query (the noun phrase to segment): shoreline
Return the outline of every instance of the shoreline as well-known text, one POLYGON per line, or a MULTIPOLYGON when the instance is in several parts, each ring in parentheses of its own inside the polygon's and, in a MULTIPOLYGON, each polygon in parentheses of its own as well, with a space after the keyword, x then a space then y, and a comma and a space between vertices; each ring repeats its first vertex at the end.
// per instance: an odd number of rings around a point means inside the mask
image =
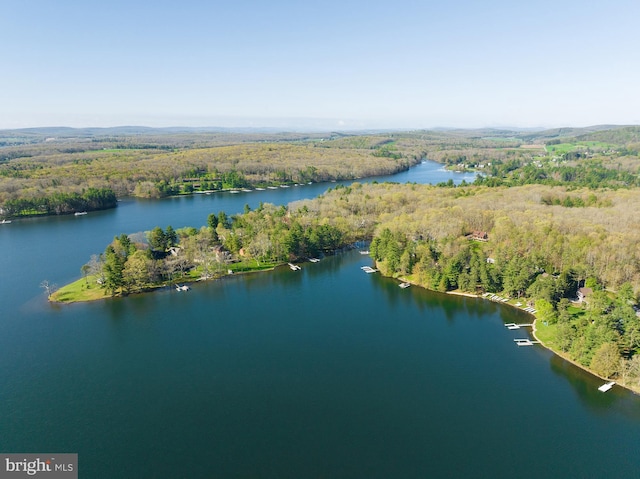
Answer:
POLYGON ((110 210, 117 208, 117 203, 123 200, 147 200, 156 201, 171 198, 189 197, 199 195, 207 195, 225 193, 236 193, 243 192, 243 189, 250 189, 251 193, 259 188, 279 188, 283 186, 289 187, 300 186, 305 186, 309 184, 331 184, 337 182, 351 181, 356 182, 362 179, 375 178, 381 176, 389 176, 399 174, 417 166, 425 161, 431 161, 438 162, 424 157, 419 160, 407 159, 408 166, 400 168, 389 174, 383 171, 361 177, 338 177, 334 179, 326 180, 311 180, 307 182, 297 183, 292 181, 284 182, 274 182, 269 184, 259 183, 237 188, 224 188, 212 190, 196 190, 189 192, 182 192, 170 195, 155 197, 136 196, 131 194, 116 197, 116 204, 110 207, 93 209, 83 209, 80 211, 72 211, 59 214, 45 213, 39 213, 23 215, 19 214, 15 215, 4 215, 0 216, 0 222, 3 218, 9 221, 12 220, 22 220, 32 218, 44 218, 66 216, 72 216, 77 213, 110 210))
MULTIPOLYGON (((564 360, 597 378, 607 382, 613 381, 609 378, 605 378, 581 364, 570 358, 565 354, 552 348, 543 342, 536 334, 537 328, 537 323, 538 319, 535 314, 523 310, 517 306, 514 305, 507 302, 497 302, 493 301, 494 303, 509 306, 524 312, 532 316, 533 318, 531 333, 533 337, 541 346, 554 354, 564 360)), ((480 299, 486 299, 479 295, 472 293, 468 293, 454 290, 452 291, 446 291, 445 294, 480 299)), ((636 390, 630 386, 617 381, 615 381, 615 385, 625 389, 636 395, 640 395, 640 390, 636 390)), ((410 284, 429 290, 428 288, 425 288, 419 284, 412 282, 410 284)), ((404 281, 410 282, 403 278, 401 279, 404 281)))
MULTIPOLYGON (((537 335, 537 323, 538 319, 535 314, 524 310, 518 306, 505 302, 488 300, 497 304, 509 306, 532 316, 533 318, 531 330, 531 336, 544 348, 561 358, 595 377, 607 382, 611 381, 611 379, 603 377, 586 367, 571 359, 567 355, 552 348, 543 342, 537 335)), ((174 284, 167 284, 147 288, 143 291, 127 294, 121 294, 108 296, 104 295, 100 297, 70 301, 59 301, 52 298, 59 290, 51 294, 47 299, 48 302, 54 304, 70 304, 84 302, 89 302, 107 299, 126 297, 132 294, 143 294, 174 286, 174 284)), ((202 277, 194 279, 179 281, 186 284, 203 281, 218 280, 231 276, 272 271, 276 268, 285 264, 284 262, 263 269, 233 272, 207 278, 202 277)), ((464 292, 457 290, 443 292, 446 294, 477 299, 488 299, 475 293, 464 292)), ((402 281, 429 291, 438 292, 425 287, 404 277, 400 276, 395 278, 391 276, 385 276, 402 281)), ((631 392, 636 395, 640 395, 640 390, 636 390, 629 386, 616 381, 615 384, 631 392)), ((71 285, 83 280, 83 277, 60 288, 71 285)))
MULTIPOLYGON (((63 286, 48 296, 47 301, 52 304, 61 305, 65 305, 77 303, 87 303, 97 301, 120 298, 142 294, 152 293, 165 288, 174 288, 178 283, 185 284, 195 283, 205 281, 220 280, 224 278, 232 276, 272 271, 277 267, 286 263, 280 263, 268 268, 235 272, 229 273, 225 273, 219 276, 214 276, 207 278, 202 277, 193 279, 183 279, 174 283, 150 286, 142 290, 125 294, 121 292, 117 294, 111 295, 104 294, 98 297, 93 297, 82 299, 67 300, 69 301, 53 299, 57 293, 65 288, 85 280, 84 278, 80 278, 63 286)), ((105 292, 100 287, 98 290, 105 292)))
MULTIPOLYGON (((557 351, 546 344, 541 340, 539 338, 536 333, 537 329, 537 318, 532 314, 534 317, 531 334, 539 343, 542 346, 564 360, 570 363, 588 373, 606 382, 610 382, 613 380, 601 376, 593 371, 570 358, 564 353, 557 351)), ((615 381, 615 385, 628 390, 634 394, 640 396, 640 390, 636 390, 630 386, 617 381, 615 381)))

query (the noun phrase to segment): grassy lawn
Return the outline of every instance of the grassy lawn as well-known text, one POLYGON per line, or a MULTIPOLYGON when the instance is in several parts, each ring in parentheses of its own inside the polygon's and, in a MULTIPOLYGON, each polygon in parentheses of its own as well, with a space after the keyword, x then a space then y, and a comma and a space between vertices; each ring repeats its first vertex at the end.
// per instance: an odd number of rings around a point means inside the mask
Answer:
POLYGON ((555 349, 556 343, 556 337, 557 329, 556 325, 545 325, 542 321, 538 320, 536 323, 536 335, 540 341, 544 343, 548 347, 555 349))
POLYGON ((243 272, 260 271, 264 270, 273 269, 278 263, 263 262, 258 265, 255 260, 249 260, 230 264, 228 268, 235 273, 243 272))
POLYGON ((608 149, 612 148, 612 145, 603 142, 589 141, 585 141, 583 142, 569 143, 565 143, 550 145, 547 146, 547 151, 558 154, 563 154, 581 149, 583 150, 588 148, 595 149, 608 149))
MULTIPOLYGON (((103 299, 111 297, 105 290, 98 285, 95 276, 88 276, 86 279, 82 278, 64 286, 59 289, 51 295, 50 300, 55 302, 68 303, 90 301, 103 299)), ((235 263, 228 265, 228 268, 235 273, 242 273, 267 270, 272 269, 279 263, 261 263, 258 265, 254 259, 249 261, 235 263)), ((202 274, 201 270, 196 268, 179 278, 175 278, 171 283, 181 283, 195 281, 201 278, 202 274)), ((161 283, 153 287, 162 287, 161 283)), ((219 277, 219 274, 214 275, 219 277)))
POLYGON ((82 278, 64 286, 51 295, 51 301, 63 302, 67 303, 85 301, 91 301, 108 297, 105 292, 96 282, 96 277, 87 277, 87 279, 82 278))
POLYGON ((567 310, 571 316, 577 316, 585 314, 585 310, 582 308, 581 307, 569 306, 567 309, 567 310))

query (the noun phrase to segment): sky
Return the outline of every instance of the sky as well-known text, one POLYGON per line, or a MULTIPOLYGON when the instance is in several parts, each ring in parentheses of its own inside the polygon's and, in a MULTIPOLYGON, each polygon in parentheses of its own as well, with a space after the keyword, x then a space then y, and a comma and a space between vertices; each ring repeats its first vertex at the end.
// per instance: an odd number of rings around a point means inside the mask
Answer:
POLYGON ((640 0, 538 0, 534 2, 487 0, 397 0, 389 3, 358 0, 325 0, 321 2, 229 0, 110 0, 1 0, 0 5, 0 128, 51 126, 174 126, 271 127, 319 129, 474 127, 550 127, 640 123, 640 0))

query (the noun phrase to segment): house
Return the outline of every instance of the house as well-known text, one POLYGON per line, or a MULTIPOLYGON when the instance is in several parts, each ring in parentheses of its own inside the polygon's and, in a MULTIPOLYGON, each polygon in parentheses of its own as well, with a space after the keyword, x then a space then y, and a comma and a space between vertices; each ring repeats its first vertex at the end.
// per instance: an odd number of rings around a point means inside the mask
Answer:
POLYGON ((475 231, 465 237, 471 240, 482 241, 486 242, 487 240, 488 242, 488 235, 486 231, 475 231))
POLYGON ((587 302, 587 298, 591 295, 593 294, 593 290, 590 288, 584 287, 580 287, 577 292, 577 296, 578 302, 587 302))

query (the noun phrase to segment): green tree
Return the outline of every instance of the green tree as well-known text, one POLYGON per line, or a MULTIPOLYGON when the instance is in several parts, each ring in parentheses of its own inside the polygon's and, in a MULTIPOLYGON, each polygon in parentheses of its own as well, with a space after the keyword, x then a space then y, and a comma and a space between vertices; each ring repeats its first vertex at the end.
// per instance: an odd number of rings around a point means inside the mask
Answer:
POLYGON ((224 211, 220 211, 218 215, 218 225, 220 225, 225 228, 230 228, 230 221, 227 215, 224 211))
POLYGON ((129 256, 122 271, 122 282, 123 286, 127 292, 134 292, 141 291, 151 282, 150 273, 150 264, 151 260, 147 258, 143 251, 137 251, 129 256))
POLYGON ((544 322, 549 324, 553 324, 557 322, 557 317, 556 312, 552 304, 546 299, 540 298, 535 301, 535 308, 537 311, 538 317, 544 322))
POLYGON ((620 372, 621 362, 621 357, 615 343, 607 342, 601 345, 596 351, 590 364, 590 368, 598 374, 606 378, 609 378, 620 372))
POLYGON ((104 287, 107 292, 113 295, 123 286, 124 282, 123 272, 125 265, 125 258, 116 252, 113 246, 109 245, 105 250, 104 259, 104 264, 103 269, 105 278, 103 284, 104 287))
POLYGON ((168 240, 166 235, 163 229, 157 226, 147 234, 147 239, 151 250, 162 255, 166 254, 168 240))
POLYGON ((167 226, 165 234, 164 233, 166 243, 165 246, 166 249, 176 246, 178 243, 178 239, 177 235, 175 231, 170 224, 169 226, 167 226))
POLYGON ((212 214, 209 214, 207 220, 208 227, 214 230, 217 228, 218 224, 218 218, 214 213, 210 213, 212 214))

